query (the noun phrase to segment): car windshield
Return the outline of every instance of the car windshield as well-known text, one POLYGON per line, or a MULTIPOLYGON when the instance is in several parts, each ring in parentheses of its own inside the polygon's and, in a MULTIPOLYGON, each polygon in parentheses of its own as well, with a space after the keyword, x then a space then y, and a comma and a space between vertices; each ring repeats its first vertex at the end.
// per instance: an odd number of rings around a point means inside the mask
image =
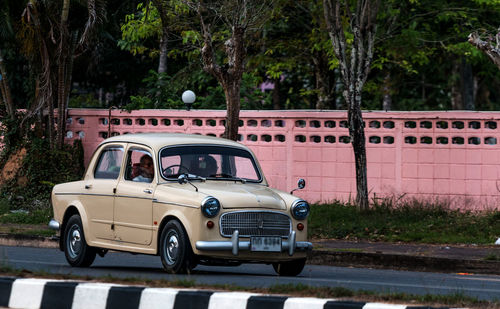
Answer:
POLYGON ((177 179, 179 175, 186 174, 216 180, 227 180, 227 179, 244 181, 259 182, 263 180, 251 153, 243 149, 221 146, 199 146, 183 146, 167 147, 160 150, 160 165, 162 177, 168 180, 172 180, 177 179))

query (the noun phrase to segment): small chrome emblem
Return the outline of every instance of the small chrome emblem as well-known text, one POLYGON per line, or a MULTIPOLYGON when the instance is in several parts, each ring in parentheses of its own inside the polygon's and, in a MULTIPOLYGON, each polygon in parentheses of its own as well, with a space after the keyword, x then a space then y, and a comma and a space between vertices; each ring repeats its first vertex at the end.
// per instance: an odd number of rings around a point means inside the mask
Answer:
POLYGON ((258 219, 258 229, 264 229, 264 220, 262 219, 258 219))

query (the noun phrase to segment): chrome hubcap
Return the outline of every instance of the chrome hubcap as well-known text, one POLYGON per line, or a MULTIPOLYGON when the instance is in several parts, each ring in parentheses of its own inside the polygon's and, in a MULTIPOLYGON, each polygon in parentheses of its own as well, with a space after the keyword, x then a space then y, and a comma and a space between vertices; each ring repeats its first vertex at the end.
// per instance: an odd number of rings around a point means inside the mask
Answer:
POLYGON ((67 244, 68 252, 71 258, 77 258, 80 253, 82 246, 81 234, 79 226, 75 224, 71 228, 68 234, 67 239, 67 244))
POLYGON ((173 265, 177 261, 179 252, 179 242, 177 233, 174 231, 169 231, 166 238, 165 255, 167 264, 169 265, 173 265))

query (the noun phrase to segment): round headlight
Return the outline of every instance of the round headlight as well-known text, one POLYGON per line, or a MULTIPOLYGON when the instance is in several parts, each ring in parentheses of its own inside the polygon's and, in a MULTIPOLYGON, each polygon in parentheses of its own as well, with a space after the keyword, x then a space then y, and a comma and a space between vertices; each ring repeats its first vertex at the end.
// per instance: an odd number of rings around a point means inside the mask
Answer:
POLYGON ((306 201, 302 200, 296 200, 292 205, 291 209, 291 213, 294 218, 298 220, 302 220, 306 219, 308 215, 310 210, 310 206, 309 205, 306 201))
POLYGON ((218 200, 216 198, 212 197, 208 197, 203 200, 201 207, 201 210, 204 216, 211 218, 216 217, 220 210, 220 204, 218 200))

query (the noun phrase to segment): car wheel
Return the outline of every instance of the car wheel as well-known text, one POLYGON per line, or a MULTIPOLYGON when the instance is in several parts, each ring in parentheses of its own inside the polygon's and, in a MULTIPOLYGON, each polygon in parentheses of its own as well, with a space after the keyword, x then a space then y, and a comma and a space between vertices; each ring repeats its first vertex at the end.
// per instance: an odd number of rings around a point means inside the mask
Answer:
POLYGON ((297 260, 289 261, 285 262, 275 263, 272 264, 274 269, 278 275, 283 276, 296 276, 301 273, 305 265, 306 261, 306 259, 299 259, 297 260))
POLYGON ((83 227, 80 216, 75 214, 76 215, 71 216, 66 225, 64 232, 64 239, 63 243, 65 255, 68 262, 71 266, 78 267, 87 267, 91 265, 94 260, 96 256, 96 249, 87 245, 83 231, 83 227))
POLYGON ((166 224, 162 231, 160 241, 160 255, 163 266, 167 272, 176 274, 189 272, 193 268, 195 267, 194 256, 187 234, 181 224, 177 220, 172 220, 166 224))

